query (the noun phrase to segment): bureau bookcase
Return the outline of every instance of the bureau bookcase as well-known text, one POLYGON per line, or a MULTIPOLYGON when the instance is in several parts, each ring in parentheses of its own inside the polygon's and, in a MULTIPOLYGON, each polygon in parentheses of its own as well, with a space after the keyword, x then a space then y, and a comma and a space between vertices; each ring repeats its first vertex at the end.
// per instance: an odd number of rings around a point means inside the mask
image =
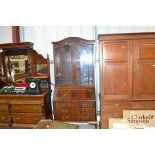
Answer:
POLYGON ((55 85, 53 105, 54 109, 54 120, 69 121, 96 121, 96 105, 95 96, 94 73, 94 65, 93 61, 94 49, 94 41, 81 39, 76 37, 70 37, 63 40, 57 42, 53 42, 54 58, 55 81, 55 85))
POLYGON ((100 72, 101 78, 100 76, 101 87, 100 92, 101 90, 101 128, 108 128, 108 124, 109 118, 123 118, 123 110, 127 109, 130 110, 155 110, 155 50, 155 33, 130 33, 128 34, 115 34, 99 35, 100 57, 100 72))

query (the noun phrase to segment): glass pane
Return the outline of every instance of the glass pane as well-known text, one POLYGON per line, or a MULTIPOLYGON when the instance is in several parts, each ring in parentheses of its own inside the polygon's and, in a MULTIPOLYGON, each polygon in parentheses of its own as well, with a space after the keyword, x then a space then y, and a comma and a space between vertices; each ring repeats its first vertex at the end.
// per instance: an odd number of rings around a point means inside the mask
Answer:
POLYGON ((25 82, 28 77, 29 73, 28 75, 28 56, 26 55, 15 55, 11 56, 5 56, 5 62, 7 65, 7 74, 9 82, 13 83, 16 82, 25 82))
POLYGON ((59 85, 63 84, 61 85, 66 84, 72 84, 72 73, 71 75, 72 70, 71 57, 71 49, 69 45, 65 45, 64 47, 58 48, 56 50, 56 55, 55 59, 56 67, 56 84, 61 84, 59 85))
POLYGON ((0 62, 0 77, 4 76, 4 73, 3 66, 0 62))
POLYGON ((91 45, 75 45, 75 50, 76 66, 76 85, 93 85, 93 46, 91 45))
POLYGON ((47 68, 47 64, 35 64, 35 73, 38 74, 47 74, 48 73, 47 68))

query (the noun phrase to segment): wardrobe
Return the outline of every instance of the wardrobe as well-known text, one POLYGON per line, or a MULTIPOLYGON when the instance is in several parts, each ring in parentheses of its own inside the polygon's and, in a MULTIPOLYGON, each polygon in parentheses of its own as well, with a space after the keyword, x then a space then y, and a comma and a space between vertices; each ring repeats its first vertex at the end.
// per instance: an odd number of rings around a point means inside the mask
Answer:
POLYGON ((108 121, 109 123, 109 118, 123 118, 123 110, 155 110, 155 33, 130 33, 128 34, 111 34, 99 35, 100 57, 100 77, 101 89, 100 87, 101 95, 101 120, 100 124, 101 128, 108 128, 109 126, 108 121))

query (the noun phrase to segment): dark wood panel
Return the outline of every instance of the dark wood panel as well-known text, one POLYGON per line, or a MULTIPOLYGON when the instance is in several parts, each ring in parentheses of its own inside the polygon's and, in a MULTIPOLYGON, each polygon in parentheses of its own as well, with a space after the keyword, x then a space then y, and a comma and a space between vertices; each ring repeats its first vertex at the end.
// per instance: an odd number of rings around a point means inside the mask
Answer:
POLYGON ((138 40, 139 41, 134 41, 134 46, 133 51, 134 49, 134 56, 133 54, 134 60, 134 81, 133 90, 134 98, 137 99, 146 99, 155 98, 155 85, 154 81, 155 75, 155 40, 151 40, 150 44, 147 40, 143 40, 143 42, 138 40))
POLYGON ((149 43, 144 44, 143 42, 143 44, 139 44, 139 59, 155 59, 155 39, 154 41, 154 45, 153 43, 149 44, 149 43))
POLYGON ((106 43, 104 49, 105 47, 105 60, 108 61, 127 61, 128 59, 128 45, 124 43, 124 45, 121 41, 121 43, 109 42, 111 43, 106 43))
POLYGON ((128 94, 128 68, 127 64, 106 64, 105 71, 105 81, 104 85, 105 91, 105 98, 127 98, 128 94))

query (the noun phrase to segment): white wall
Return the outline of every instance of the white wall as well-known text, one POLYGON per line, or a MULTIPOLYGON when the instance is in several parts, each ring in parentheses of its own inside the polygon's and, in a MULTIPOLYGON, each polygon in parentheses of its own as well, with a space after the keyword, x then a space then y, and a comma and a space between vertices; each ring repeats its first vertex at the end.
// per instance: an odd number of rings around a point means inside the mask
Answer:
POLYGON ((88 39, 95 39, 94 30, 96 29, 92 26, 84 27, 80 26, 70 27, 65 26, 61 27, 62 26, 52 27, 48 26, 46 27, 38 26, 32 27, 34 26, 26 26, 24 27, 20 27, 21 41, 30 41, 34 43, 34 49, 39 53, 40 53, 46 57, 48 52, 50 59, 54 60, 53 59, 53 47, 51 43, 51 42, 56 41, 58 41, 68 37, 74 36, 83 38, 88 39))
POLYGON ((8 43, 12 42, 12 27, 10 26, 0 26, 0 43, 8 43))

